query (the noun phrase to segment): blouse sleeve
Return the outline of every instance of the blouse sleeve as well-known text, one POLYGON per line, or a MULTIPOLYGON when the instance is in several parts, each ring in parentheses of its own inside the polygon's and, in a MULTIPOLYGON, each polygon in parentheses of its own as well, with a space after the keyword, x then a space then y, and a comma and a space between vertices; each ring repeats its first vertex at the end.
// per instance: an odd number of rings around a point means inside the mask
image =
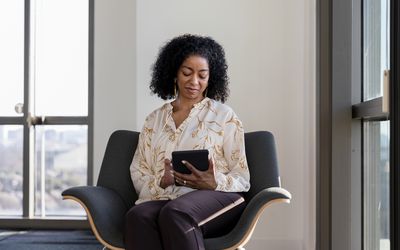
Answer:
POLYGON ((131 164, 130 169, 131 178, 133 182, 134 187, 139 197, 152 197, 156 198, 165 192, 165 190, 159 186, 160 176, 156 174, 151 164, 151 140, 153 132, 152 128, 146 126, 147 122, 146 122, 139 136, 138 145, 131 164))
POLYGON ((217 186, 216 190, 220 191, 233 192, 244 192, 249 190, 250 186, 250 176, 247 162, 246 158, 244 140, 244 132, 242 124, 235 114, 232 114, 229 120, 226 122, 224 132, 224 140, 223 147, 224 155, 228 164, 229 172, 225 174, 220 172, 216 173, 217 186))

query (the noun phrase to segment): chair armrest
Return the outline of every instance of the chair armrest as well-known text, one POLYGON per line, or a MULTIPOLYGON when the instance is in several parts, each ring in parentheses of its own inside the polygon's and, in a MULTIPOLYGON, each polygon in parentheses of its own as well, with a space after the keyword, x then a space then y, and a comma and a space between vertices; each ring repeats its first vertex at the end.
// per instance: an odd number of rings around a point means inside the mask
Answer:
POLYGON ((81 186, 70 188, 62 192, 63 199, 71 199, 76 201, 82 205, 86 212, 92 229, 97 239, 104 245, 108 247, 124 248, 123 237, 124 219, 128 208, 122 198, 114 191, 107 188, 96 186, 81 186))
POLYGON ((255 195, 250 201, 247 205, 242 214, 238 222, 232 230, 231 232, 221 237, 205 239, 205 245, 207 250, 216 249, 235 249, 240 246, 246 244, 250 237, 260 216, 265 208, 271 204, 277 202, 285 202, 289 203, 291 198, 291 194, 286 190, 282 188, 278 187, 273 187, 264 189, 255 195))

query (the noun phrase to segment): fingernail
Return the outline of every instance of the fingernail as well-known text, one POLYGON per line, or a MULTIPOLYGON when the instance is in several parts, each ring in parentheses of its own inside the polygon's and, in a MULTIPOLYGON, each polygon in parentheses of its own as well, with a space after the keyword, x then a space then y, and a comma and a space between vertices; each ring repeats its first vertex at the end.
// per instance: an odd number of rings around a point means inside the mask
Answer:
POLYGON ((182 163, 184 164, 188 163, 184 160, 182 160, 182 163))

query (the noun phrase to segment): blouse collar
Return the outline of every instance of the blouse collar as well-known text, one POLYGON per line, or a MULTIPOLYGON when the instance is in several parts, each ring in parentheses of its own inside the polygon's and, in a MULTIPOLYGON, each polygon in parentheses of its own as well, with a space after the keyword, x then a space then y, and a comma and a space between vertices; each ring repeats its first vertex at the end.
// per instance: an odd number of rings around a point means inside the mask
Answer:
MULTIPOLYGON (((199 102, 194 104, 192 110, 195 109, 202 109, 211 99, 207 97, 204 98, 204 99, 199 102)), ((172 101, 168 103, 167 104, 167 110, 168 112, 172 112, 173 108, 172 102, 174 102, 172 101)))

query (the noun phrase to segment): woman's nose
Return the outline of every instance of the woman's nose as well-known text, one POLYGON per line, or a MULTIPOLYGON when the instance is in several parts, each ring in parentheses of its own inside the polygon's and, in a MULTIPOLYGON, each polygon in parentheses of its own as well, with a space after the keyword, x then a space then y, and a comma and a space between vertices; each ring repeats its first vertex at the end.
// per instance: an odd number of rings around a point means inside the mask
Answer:
POLYGON ((191 78, 190 81, 191 83, 195 84, 199 84, 199 77, 194 74, 191 78))

